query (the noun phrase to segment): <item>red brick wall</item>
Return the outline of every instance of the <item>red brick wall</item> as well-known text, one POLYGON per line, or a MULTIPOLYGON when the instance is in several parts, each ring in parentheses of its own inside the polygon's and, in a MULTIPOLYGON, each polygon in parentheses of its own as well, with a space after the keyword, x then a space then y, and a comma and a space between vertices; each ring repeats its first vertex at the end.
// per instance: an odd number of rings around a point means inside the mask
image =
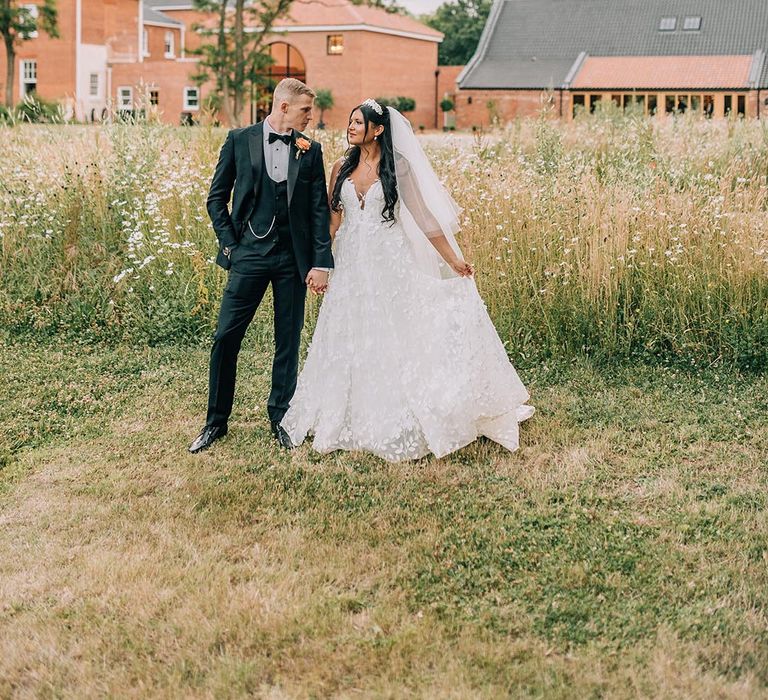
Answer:
MULTIPOLYGON (((58 100, 73 96, 75 91, 75 0, 59 0, 57 4, 58 14, 58 24, 60 39, 52 39, 41 30, 37 38, 21 42, 17 49, 16 66, 13 83, 13 98, 15 103, 19 101, 20 63, 22 59, 37 59, 37 93, 46 100, 58 100)), ((5 96, 6 58, 4 47, 0 52, 0 100, 5 96)))
MULTIPOLYGON (((112 99, 116 100, 118 86, 129 86, 134 88, 134 100, 138 102, 145 90, 158 89, 158 101, 157 110, 162 121, 171 124, 179 124, 183 108, 184 86, 194 87, 194 83, 188 77, 197 70, 194 62, 175 61, 169 60, 162 64, 162 70, 157 70, 157 63, 151 61, 143 64, 117 64, 113 67, 112 80, 112 99)), ((205 85, 201 90, 201 103, 208 91, 205 85)))
POLYGON ((438 43, 366 32, 364 38, 366 49, 362 54, 364 62, 356 69, 362 71, 363 78, 361 98, 374 97, 406 96, 415 99, 416 109, 406 115, 416 130, 422 125, 427 129, 435 129, 436 105, 436 76, 438 43))
MULTIPOLYGON (((105 2, 104 31, 107 43, 116 54, 123 54, 132 56, 133 60, 138 60, 139 35, 138 18, 138 0, 113 0, 109 2, 105 2)), ((105 0, 89 0, 97 4, 105 0)))
POLYGON ((446 95, 453 99, 457 89, 456 81, 464 66, 446 66, 442 65, 438 67, 440 74, 438 80, 438 85, 439 101, 443 99, 446 95))
MULTIPOLYGON (((517 91, 491 90, 458 90, 456 101, 456 127, 462 129, 477 127, 488 127, 491 123, 493 114, 497 115, 502 123, 511 121, 518 117, 538 116, 544 106, 547 93, 540 90, 521 90, 517 91)), ((569 114, 570 100, 565 92, 562 96, 562 111, 564 118, 569 114)), ((559 116, 561 95, 556 90, 553 94, 554 102, 554 115, 559 116)))
MULTIPOLYGON (((155 62, 172 63, 174 59, 165 58, 165 33, 171 31, 174 35, 174 51, 175 57, 180 57, 182 48, 181 43, 181 30, 168 27, 145 25, 148 35, 148 44, 149 56, 144 56, 144 62, 155 62)), ((164 70, 164 68, 159 66, 153 66, 152 71, 153 77, 157 70, 164 70)))
POLYGON ((101 0, 82 0, 82 43, 89 44, 104 44, 106 36, 105 31, 106 16, 108 12, 114 12, 117 3, 107 5, 101 0))

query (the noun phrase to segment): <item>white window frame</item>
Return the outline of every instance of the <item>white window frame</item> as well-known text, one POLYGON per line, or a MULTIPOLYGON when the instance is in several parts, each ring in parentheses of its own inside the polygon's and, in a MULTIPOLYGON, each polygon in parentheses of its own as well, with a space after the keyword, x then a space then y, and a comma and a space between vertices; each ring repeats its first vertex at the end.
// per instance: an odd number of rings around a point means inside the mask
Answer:
POLYGON ((133 88, 130 86, 118 86, 117 91, 117 105, 118 109, 133 109, 133 88), (127 104, 125 101, 126 96, 123 92, 127 93, 127 104))
POLYGON ((20 77, 20 95, 23 97, 28 94, 26 85, 35 85, 35 91, 37 84, 37 59, 22 59, 20 62, 19 79, 20 77))
POLYGON ((150 57, 149 44, 149 32, 145 27, 142 34, 142 53, 144 57, 150 57))
POLYGON ((200 87, 185 86, 183 90, 183 102, 185 111, 198 111, 200 108, 200 87), (194 92, 195 96, 196 104, 192 106, 189 102, 190 92, 194 92))
POLYGON ((89 74, 89 96, 97 99, 100 95, 101 87, 101 82, 99 73, 93 72, 89 74))
POLYGON ((684 16, 683 29, 685 31, 700 31, 702 18, 701 16, 684 16))
MULTIPOLYGON (((22 7, 28 10, 32 16, 35 21, 35 26, 37 26, 37 22, 39 17, 39 7, 35 4, 23 4, 22 7)), ((38 37, 38 31, 36 30, 24 35, 24 39, 32 39, 38 37)))
POLYGON ((342 33, 337 33, 335 34, 328 34, 326 41, 326 53, 329 55, 343 55, 345 47, 344 34, 342 33), (340 44, 332 49, 331 43, 334 38, 340 38, 340 44))
POLYGON ((659 23, 659 31, 666 32, 671 32, 676 31, 677 25, 677 17, 667 16, 662 17, 659 23))
POLYGON ((166 58, 175 58, 175 36, 173 31, 166 31, 164 38, 164 49, 165 47, 164 56, 166 58))

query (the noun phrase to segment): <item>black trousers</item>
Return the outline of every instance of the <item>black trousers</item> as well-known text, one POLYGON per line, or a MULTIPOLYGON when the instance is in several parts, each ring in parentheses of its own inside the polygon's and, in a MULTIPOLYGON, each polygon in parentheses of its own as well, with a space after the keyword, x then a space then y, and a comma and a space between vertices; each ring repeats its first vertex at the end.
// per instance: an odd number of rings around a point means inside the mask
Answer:
POLYGON ((206 426, 225 426, 233 407, 237 360, 244 335, 270 283, 273 287, 275 352, 272 369, 272 384, 268 402, 268 414, 271 421, 280 421, 286 412, 296 387, 301 330, 303 326, 306 291, 306 286, 301 278, 292 252, 278 247, 262 257, 249 256, 240 263, 233 262, 223 297, 211 353, 209 377, 209 396, 206 426))

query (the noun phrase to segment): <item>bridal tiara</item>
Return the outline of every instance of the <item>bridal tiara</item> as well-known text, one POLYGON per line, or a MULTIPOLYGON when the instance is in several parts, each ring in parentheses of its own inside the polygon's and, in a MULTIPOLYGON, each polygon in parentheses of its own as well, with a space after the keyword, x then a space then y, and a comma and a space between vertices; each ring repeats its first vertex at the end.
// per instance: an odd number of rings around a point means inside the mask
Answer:
POLYGON ((379 116, 383 115, 383 109, 381 105, 373 99, 369 98, 362 103, 362 106, 366 106, 372 108, 379 116))

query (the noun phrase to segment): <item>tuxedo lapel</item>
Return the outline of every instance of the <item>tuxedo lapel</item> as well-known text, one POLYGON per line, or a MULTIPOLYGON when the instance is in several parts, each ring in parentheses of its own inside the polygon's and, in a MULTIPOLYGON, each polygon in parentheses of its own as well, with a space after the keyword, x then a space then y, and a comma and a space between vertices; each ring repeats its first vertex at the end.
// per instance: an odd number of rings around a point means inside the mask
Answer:
POLYGON ((290 206, 296 181, 298 175, 300 160, 297 156, 298 150, 295 143, 296 139, 304 136, 302 134, 294 130, 290 145, 287 182, 287 192, 288 202, 290 206))
POLYGON ((249 153, 252 168, 254 187, 254 195, 257 196, 260 188, 264 159, 263 136, 263 122, 258 122, 250 131, 248 138, 249 153))

